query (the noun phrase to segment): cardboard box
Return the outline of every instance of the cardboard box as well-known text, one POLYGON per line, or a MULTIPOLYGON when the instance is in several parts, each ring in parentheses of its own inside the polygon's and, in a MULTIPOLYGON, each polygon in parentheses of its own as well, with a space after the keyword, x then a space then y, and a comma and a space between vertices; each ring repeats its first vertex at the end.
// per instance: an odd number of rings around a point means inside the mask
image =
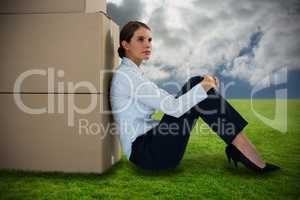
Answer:
POLYGON ((9 93, 19 92, 38 93, 108 93, 110 83, 112 76, 111 72, 118 63, 118 56, 117 52, 119 37, 119 30, 117 25, 108 17, 102 13, 73 13, 71 14, 36 14, 14 15, 0 15, 0 41, 1 45, 0 52, 0 92, 9 93), (19 86, 20 90, 13 90, 19 86), (75 91, 69 88, 76 88, 75 91))
POLYGON ((0 15, 0 40, 1 44, 0 53, 0 110, 2 108, 0 126, 0 169, 14 169, 48 171, 79 172, 90 172, 101 173, 108 169, 121 158, 121 150, 118 136, 115 127, 109 104, 109 87, 113 72, 119 61, 117 50, 119 43, 119 28, 113 21, 102 12, 88 13, 82 12, 93 12, 92 7, 88 8, 94 1, 72 1, 72 7, 68 7, 68 0, 56 1, 36 1, 32 0, 22 1, 12 0, 10 6, 17 2, 21 3, 11 12, 3 11, 3 3, 0 7, 0 13, 18 13, 18 14, 0 15), (29 12, 36 13, 52 13, 50 14, 19 14, 29 12), (33 8, 29 6, 37 2, 33 8), (84 2, 84 7, 80 4, 84 2))
POLYGON ((52 95, 46 94, 20 94, 16 99, 21 98, 21 103, 16 104, 14 94, 0 94, 0 106, 1 110, 0 119, 0 169, 15 169, 45 171, 82 172, 87 172, 102 173, 119 160, 121 156, 120 147, 118 136, 113 133, 113 127, 107 128, 112 125, 112 115, 103 113, 104 109, 109 109, 108 96, 101 94, 93 94, 97 103, 96 108, 84 114, 79 114, 79 111, 72 116, 69 110, 87 109, 92 99, 92 94, 56 94, 52 95), (28 110, 25 112, 23 107, 19 107, 22 103, 31 109, 47 109, 38 114, 31 114, 28 110), (74 119, 74 127, 68 126, 68 122, 70 117, 74 119))
POLYGON ((0 7, 0 13, 9 14, 7 13, 13 14, 36 13, 69 13, 80 12, 89 13, 102 11, 102 12, 106 13, 106 0, 1 0, 0 7))

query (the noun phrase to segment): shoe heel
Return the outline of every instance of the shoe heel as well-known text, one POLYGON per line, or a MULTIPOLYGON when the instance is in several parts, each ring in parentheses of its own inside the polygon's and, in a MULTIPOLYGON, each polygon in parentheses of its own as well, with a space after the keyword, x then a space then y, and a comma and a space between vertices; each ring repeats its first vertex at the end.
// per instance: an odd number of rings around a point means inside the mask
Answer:
POLYGON ((230 152, 228 145, 225 150, 226 155, 227 157, 228 163, 231 163, 231 156, 229 150, 230 152))
POLYGON ((225 150, 227 158, 229 163, 231 163, 231 159, 232 160, 236 168, 238 167, 238 158, 237 160, 236 156, 232 150, 232 149, 231 145, 228 145, 225 150))
POLYGON ((229 154, 226 154, 227 156, 228 163, 231 163, 231 158, 229 154))
POLYGON ((237 161, 233 159, 234 164, 237 169, 238 165, 237 161))

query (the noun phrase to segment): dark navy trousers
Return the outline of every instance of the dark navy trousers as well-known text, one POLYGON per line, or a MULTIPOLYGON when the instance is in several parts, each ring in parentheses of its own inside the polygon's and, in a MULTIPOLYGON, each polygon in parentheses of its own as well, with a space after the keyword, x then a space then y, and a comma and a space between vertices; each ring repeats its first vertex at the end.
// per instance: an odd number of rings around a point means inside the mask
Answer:
MULTIPOLYGON (((185 151, 192 130, 198 118, 201 117, 203 120, 227 144, 231 144, 234 139, 248 123, 219 93, 213 88, 207 92, 208 97, 193 107, 179 118, 164 114, 159 124, 144 134, 136 138, 132 145, 132 151, 129 160, 139 167, 144 169, 155 170, 161 170, 175 168, 181 161, 185 151)), ((196 76, 189 79, 188 83, 185 83, 181 90, 177 95, 176 98, 185 93, 198 84, 204 79, 200 76, 196 76)))

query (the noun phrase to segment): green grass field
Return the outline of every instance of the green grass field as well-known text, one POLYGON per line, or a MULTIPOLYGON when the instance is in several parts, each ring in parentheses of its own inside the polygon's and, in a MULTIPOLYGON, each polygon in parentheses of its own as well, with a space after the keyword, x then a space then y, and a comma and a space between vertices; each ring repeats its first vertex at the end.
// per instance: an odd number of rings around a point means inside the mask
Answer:
MULTIPOLYGON (((244 131, 260 151, 263 158, 282 167, 281 171, 270 174, 258 175, 248 170, 240 164, 238 169, 228 163, 224 151, 225 145, 219 137, 211 132, 207 133, 208 129, 203 129, 203 123, 200 119, 193 131, 183 160, 178 168, 168 171, 152 172, 144 171, 135 167, 123 156, 121 161, 103 175, 91 174, 47 173, 12 171, 0 171, 0 199, 10 199, 14 200, 23 199, 127 199, 227 199, 300 199, 300 122, 300 100, 288 100, 288 133, 281 133, 267 126, 257 119, 250 109, 249 100, 231 100, 232 105, 248 120, 249 124, 244 131), (202 127, 202 132, 197 131, 197 127, 202 127)), ((270 100, 255 100, 255 109, 265 116, 272 117, 274 113, 274 102, 270 100)), ((161 112, 154 116, 160 118, 161 112)))

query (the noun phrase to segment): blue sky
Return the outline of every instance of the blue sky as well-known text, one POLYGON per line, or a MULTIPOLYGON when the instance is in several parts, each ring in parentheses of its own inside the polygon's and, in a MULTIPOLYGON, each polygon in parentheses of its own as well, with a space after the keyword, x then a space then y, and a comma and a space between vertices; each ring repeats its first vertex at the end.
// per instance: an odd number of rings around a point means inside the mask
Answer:
POLYGON ((300 22, 300 2, 296 0, 230 0, 226 1, 220 0, 207 1, 203 0, 155 0, 151 1, 141 0, 108 0, 108 14, 122 27, 128 20, 139 20, 145 22, 151 27, 153 36, 153 56, 145 65, 144 69, 149 78, 171 93, 176 93, 180 88, 169 83, 177 83, 180 87, 188 77, 207 73, 217 75, 225 86, 231 83, 230 87, 225 91, 228 98, 249 98, 254 87, 265 85, 254 97, 261 98, 273 98, 277 88, 288 88, 288 98, 300 98, 300 93, 297 88, 300 83, 300 22), (266 84, 270 79, 279 76, 286 77, 284 84, 278 84, 274 82, 266 84))

